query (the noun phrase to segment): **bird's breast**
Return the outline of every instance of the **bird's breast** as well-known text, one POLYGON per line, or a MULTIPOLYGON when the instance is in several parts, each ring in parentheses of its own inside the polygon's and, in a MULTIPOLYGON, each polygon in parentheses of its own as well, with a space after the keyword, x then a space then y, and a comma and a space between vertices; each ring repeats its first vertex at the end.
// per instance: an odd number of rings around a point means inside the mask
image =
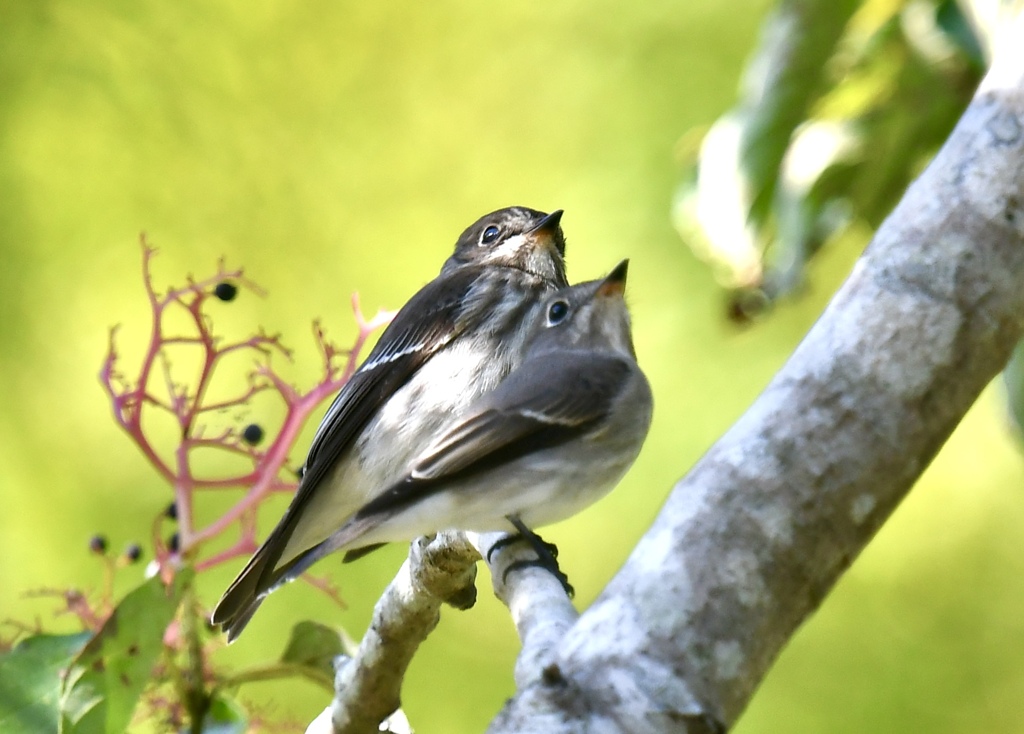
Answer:
POLYGON ((422 453, 440 433, 464 413, 472 401, 493 388, 504 378, 513 366, 513 357, 491 339, 477 338, 457 342, 435 355, 404 385, 385 404, 362 432, 355 446, 355 463, 370 485, 380 491, 397 481, 408 472, 414 459, 422 453))

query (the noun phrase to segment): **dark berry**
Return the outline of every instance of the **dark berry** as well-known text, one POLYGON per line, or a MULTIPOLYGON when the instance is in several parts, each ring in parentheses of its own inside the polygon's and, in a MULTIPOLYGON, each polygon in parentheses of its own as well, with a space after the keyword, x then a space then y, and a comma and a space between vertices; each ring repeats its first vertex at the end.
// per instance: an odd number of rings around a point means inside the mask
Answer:
POLYGON ((108 542, 105 536, 97 534, 90 539, 89 544, 90 551, 99 555, 102 555, 106 553, 108 546, 108 542))
POLYGON ((125 549, 124 554, 125 558, 131 563, 137 562, 142 556, 142 549, 140 545, 136 543, 132 543, 125 549))
POLYGON ((771 305, 771 301, 762 289, 755 287, 736 290, 729 294, 726 310, 726 318, 737 326, 748 326, 756 319, 765 314, 771 305))
POLYGON ((180 548, 180 539, 178 533, 174 533, 168 538, 167 545, 169 550, 173 553, 177 553, 180 548))
POLYGON ((165 517, 171 520, 178 520, 178 510, 176 502, 173 502, 169 504, 164 513, 165 517))
POLYGON ((234 284, 228 281, 223 281, 218 283, 214 290, 215 296, 219 299, 226 302, 232 301, 236 297, 238 290, 234 284))
POLYGON ((264 430, 257 424, 253 423, 245 427, 242 434, 244 441, 248 444, 254 446, 259 444, 262 440, 264 436, 264 430))

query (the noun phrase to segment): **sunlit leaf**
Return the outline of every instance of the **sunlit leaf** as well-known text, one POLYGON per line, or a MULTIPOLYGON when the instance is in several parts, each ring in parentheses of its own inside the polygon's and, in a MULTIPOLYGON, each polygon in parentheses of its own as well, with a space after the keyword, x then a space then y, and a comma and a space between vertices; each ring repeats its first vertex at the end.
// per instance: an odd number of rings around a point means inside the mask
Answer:
POLYGON ((947 35, 978 73, 982 73, 986 67, 986 58, 981 43, 956 0, 943 0, 939 5, 936 12, 936 23, 947 35))
POLYGON ((1014 424, 1018 438, 1024 439, 1024 343, 1020 343, 1016 348, 1003 373, 1003 379, 1006 390, 1006 397, 1009 414, 1014 424))
POLYGON ((183 591, 191 579, 191 573, 181 572, 170 587, 165 586, 159 576, 155 576, 128 594, 115 609, 99 631, 85 646, 71 664, 61 692, 61 711, 60 732, 70 734, 113 734, 125 731, 141 695, 149 682, 153 668, 163 650, 163 636, 179 605, 183 591))
POLYGON ((816 0, 809 2, 783 2, 763 27, 760 49, 747 67, 745 98, 741 103, 744 124, 740 153, 741 164, 750 188, 750 216, 756 221, 764 221, 772 201, 781 163, 789 146, 791 135, 805 118, 812 103, 821 92, 828 61, 832 55, 847 23, 860 3, 855 0, 816 0))
POLYGON ((61 677, 73 658, 92 636, 90 632, 67 635, 37 635, 24 639, 10 651, 0 656, 0 731, 10 734, 33 734, 56 731, 58 726, 61 677))
MULTIPOLYGON (((760 48, 747 69, 748 85, 736 109, 719 118, 704 137, 694 170, 679 187, 672 211, 678 231, 695 252, 714 266, 721 281, 734 292, 728 313, 734 321, 746 321, 772 302, 803 287, 806 267, 820 249, 855 220, 877 228, 901 195, 950 132, 976 86, 979 71, 949 34, 970 32, 958 26, 964 19, 943 4, 894 5, 872 14, 848 4, 783 2, 764 32, 760 48)), ((692 140, 687 149, 698 150, 692 140)))
POLYGON ((337 630, 316 622, 306 620, 298 623, 292 628, 289 640, 281 657, 281 662, 306 667, 320 675, 326 676, 328 681, 333 681, 334 671, 333 659, 345 652, 342 639, 337 630))
POLYGON ((211 700, 209 708, 203 721, 202 734, 245 734, 248 728, 248 720, 242 707, 235 701, 219 695, 211 700))

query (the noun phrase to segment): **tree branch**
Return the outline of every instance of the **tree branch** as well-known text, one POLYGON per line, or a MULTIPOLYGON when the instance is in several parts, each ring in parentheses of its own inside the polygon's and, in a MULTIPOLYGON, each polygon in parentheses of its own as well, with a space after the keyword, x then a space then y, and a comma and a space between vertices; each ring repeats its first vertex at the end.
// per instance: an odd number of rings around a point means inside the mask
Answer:
POLYGON ((482 557, 489 560, 495 594, 509 607, 523 646, 516 668, 516 687, 521 687, 546 674, 547 655, 579 617, 560 584, 549 571, 536 567, 524 567, 506 576, 506 570, 515 562, 536 560, 535 552, 525 543, 515 543, 493 550, 497 541, 507 536, 504 532, 474 533, 446 532, 434 537, 418 539, 411 544, 409 557, 377 603, 369 629, 353 657, 339 660, 335 682, 336 696, 331 706, 307 728, 307 734, 343 734, 385 731, 399 733, 409 730, 408 723, 399 709, 401 684, 412 655, 438 623, 441 602, 466 610, 476 602, 476 564, 482 557))
MULTIPOLYGON (((818 323, 753 406, 674 489, 658 519, 593 606, 579 620, 556 580, 543 570, 526 568, 503 577, 509 563, 532 556, 518 544, 504 547, 490 560, 495 592, 509 607, 524 646, 515 670, 518 692, 493 722, 490 732, 721 732, 735 722, 778 653, 904 497, 987 383, 1001 370, 1024 329, 1024 54, 999 58, 946 145, 882 227, 818 323)), ((398 707, 401 681, 413 652, 436 624, 442 600, 465 609, 475 597, 475 563, 502 534, 447 534, 413 543, 410 557, 375 608, 373 623, 354 658, 339 667, 335 705, 307 730, 347 732, 371 732, 398 707)))
MULTIPOLYGON (((434 537, 419 538, 411 544, 409 556, 376 605, 370 626, 354 656, 338 662, 335 682, 335 695, 330 717, 322 715, 307 729, 307 733, 359 734, 382 731, 380 726, 399 709, 401 684, 414 652, 437 624, 442 602, 464 610, 474 605, 476 598, 475 577, 478 554, 462 533, 446 532, 434 537)), ((389 727, 383 731, 400 731, 389 727)))
POLYGON ((719 730, 734 724, 777 654, 900 502, 983 389, 1007 361, 1024 325, 1024 59, 1007 44, 947 143, 883 225, 824 314, 754 405, 675 487, 662 513, 610 585, 550 653, 544 673, 519 691, 493 723, 490 732, 690 732, 719 730))
POLYGON ((508 574, 510 565, 518 562, 536 560, 536 553, 525 543, 516 543, 493 550, 495 543, 507 535, 501 532, 483 533, 466 533, 468 541, 488 563, 495 595, 509 608, 523 647, 518 657, 514 676, 517 689, 522 689, 545 674, 543 669, 549 664, 549 654, 577 620, 579 616, 558 579, 547 570, 534 566, 521 567, 508 574))

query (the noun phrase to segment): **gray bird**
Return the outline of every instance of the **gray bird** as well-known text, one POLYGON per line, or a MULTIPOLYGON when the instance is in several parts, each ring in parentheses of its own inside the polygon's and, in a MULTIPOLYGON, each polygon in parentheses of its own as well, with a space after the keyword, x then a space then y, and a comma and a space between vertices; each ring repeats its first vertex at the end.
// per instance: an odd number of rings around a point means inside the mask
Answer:
POLYGON ((495 389, 480 396, 416 457, 403 477, 363 505, 327 539, 294 558, 275 575, 275 582, 288 581, 328 554, 344 549, 357 557, 362 549, 448 529, 484 531, 514 529, 531 541, 543 560, 570 592, 567 580, 556 567, 550 548, 530 530, 571 516, 611 491, 634 461, 649 430, 653 402, 648 382, 636 362, 624 293, 627 265, 625 260, 605 278, 560 290, 544 299, 543 309, 532 316, 524 361, 495 389))
POLYGON ((361 508, 327 540, 297 560, 288 573, 300 572, 328 553, 412 538, 446 529, 482 531, 512 530, 536 539, 530 529, 568 518, 602 497, 616 485, 635 460, 646 437, 651 420, 652 397, 648 382, 637 364, 624 292, 628 261, 624 261, 603 279, 579 284, 551 294, 534 318, 524 362, 495 389, 477 398, 426 450, 419 454, 404 477, 361 508))
POLYGON ((547 293, 567 286, 564 261, 565 241, 560 226, 561 210, 549 214, 522 207, 511 207, 487 214, 464 231, 438 276, 408 300, 382 335, 371 353, 340 391, 319 426, 308 453, 298 490, 287 512, 222 597, 211 619, 225 628, 231 641, 241 632, 268 592, 309 565, 306 561, 361 509, 402 478, 415 458, 433 443, 454 415, 463 414, 476 398, 496 388, 523 359, 525 342, 547 293))

